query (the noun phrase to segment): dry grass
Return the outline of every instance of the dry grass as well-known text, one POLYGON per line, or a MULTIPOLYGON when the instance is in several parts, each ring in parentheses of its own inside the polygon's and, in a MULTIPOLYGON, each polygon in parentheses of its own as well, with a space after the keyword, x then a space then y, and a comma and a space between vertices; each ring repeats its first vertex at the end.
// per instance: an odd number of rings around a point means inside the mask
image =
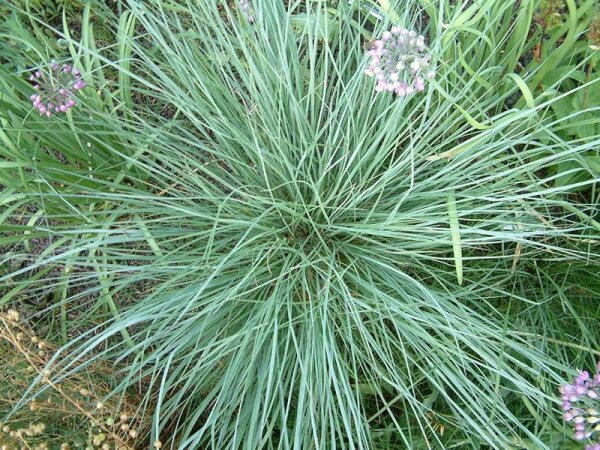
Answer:
POLYGON ((9 418, 3 423, 0 438, 1 449, 23 448, 32 449, 92 447, 106 449, 136 449, 146 439, 148 424, 146 420, 147 414, 135 393, 118 397, 110 396, 115 370, 110 364, 97 360, 84 371, 65 377, 56 377, 53 370, 52 356, 57 349, 51 344, 43 340, 25 325, 17 311, 10 310, 0 315, 0 373, 1 379, 0 400, 0 412, 9 418))

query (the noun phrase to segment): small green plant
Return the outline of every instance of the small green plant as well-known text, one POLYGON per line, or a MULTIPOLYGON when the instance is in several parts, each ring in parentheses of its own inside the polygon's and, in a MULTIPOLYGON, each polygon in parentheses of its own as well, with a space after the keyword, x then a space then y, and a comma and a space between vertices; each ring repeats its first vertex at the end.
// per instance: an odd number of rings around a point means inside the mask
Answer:
POLYGON ((591 49, 596 51, 600 49, 600 14, 597 14, 593 21, 591 23, 588 31, 588 35, 589 45, 591 49))
POLYGON ((562 14, 566 5, 565 0, 542 0, 534 16, 534 20, 541 27, 544 32, 549 32, 561 25, 563 19, 562 14))

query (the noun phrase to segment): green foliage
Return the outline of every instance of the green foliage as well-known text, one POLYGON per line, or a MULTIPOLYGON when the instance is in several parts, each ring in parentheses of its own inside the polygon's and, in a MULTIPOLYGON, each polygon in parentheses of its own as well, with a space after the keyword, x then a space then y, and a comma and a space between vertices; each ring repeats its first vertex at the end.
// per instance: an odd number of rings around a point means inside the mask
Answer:
POLYGON ((21 10, 22 11, 29 11, 33 13, 39 18, 41 18, 46 21, 50 21, 57 16, 59 16, 65 11, 69 14, 81 10, 86 2, 86 0, 7 0, 6 4, 3 8, 9 11, 21 10))
MULTIPOLYGON (((566 141, 576 140, 581 141, 592 139, 600 133, 600 121, 597 116, 600 105, 600 76, 597 69, 598 55, 594 47, 595 14, 597 13, 597 2, 590 1, 577 4, 573 1, 542 2, 538 15, 556 17, 562 5, 566 6, 567 22, 562 26, 550 20, 541 20, 542 28, 532 61, 525 67, 526 71, 538 71, 535 81, 529 88, 537 93, 552 96, 557 100, 552 103, 549 113, 564 123, 555 131, 566 141)), ((600 154, 596 148, 574 158, 570 158, 556 165, 552 170, 556 175, 556 184, 560 186, 575 185, 579 182, 597 179, 600 174, 600 154)), ((578 191, 585 189, 584 184, 572 189, 578 191)))
POLYGON ((257 22, 248 24, 228 2, 129 1, 118 14, 103 5, 85 4, 79 30, 73 34, 65 18, 50 37, 29 25, 8 29, 18 44, 7 49, 23 66, 0 68, 0 184, 0 212, 7 269, 0 273, 3 303, 41 311, 35 321, 63 344, 53 360, 55 374, 70 374, 107 358, 123 364, 123 380, 112 392, 118 395, 141 383, 147 388, 142 403, 156 403, 148 445, 157 440, 177 448, 387 448, 553 449, 571 446, 556 407, 557 386, 576 368, 592 363, 597 336, 598 246, 600 235, 593 158, 600 142, 596 116, 584 122, 586 137, 571 133, 575 117, 595 110, 595 77, 576 72, 594 60, 578 37, 588 28, 589 2, 568 2, 565 23, 557 27, 539 61, 532 57, 537 42, 527 38, 539 2, 498 0, 445 2, 407 1, 327 5, 319 1, 291 4, 254 1, 257 22), (403 99, 373 92, 372 81, 364 76, 366 44, 394 23, 417 28, 424 10, 429 19, 420 31, 428 36, 437 74, 427 93, 403 99), (52 60, 70 61, 81 70, 87 85, 78 107, 51 121, 32 113, 26 70, 52 60), (590 194, 574 204, 569 195, 577 189, 590 194), (96 17, 105 24, 99 41, 96 17), (581 164, 575 169, 560 166, 573 160, 581 164), (573 70, 554 71, 568 63, 573 70))
MULTIPOLYGON (((591 35, 586 30, 593 34, 592 21, 597 10, 597 2, 592 0, 577 3, 573 0, 526 2, 519 4, 514 2, 490 3, 489 15, 485 15, 475 4, 458 15, 459 26, 448 27, 454 33, 446 32, 446 39, 454 42, 451 58, 460 60, 462 65, 476 78, 475 88, 482 91, 496 85, 504 77, 505 92, 514 86, 507 83, 506 70, 498 70, 498 67, 505 67, 520 79, 528 81, 519 85, 522 96, 516 103, 518 107, 539 105, 547 107, 541 115, 559 120, 561 125, 552 128, 552 134, 557 134, 565 142, 573 140, 584 141, 595 138, 600 130, 598 108, 600 104, 600 86, 597 68, 598 56, 588 40, 591 35), (464 50, 475 49, 478 42, 482 49, 475 52, 474 65, 485 63, 495 68, 482 75, 477 74, 461 55, 464 50), (485 29, 486 39, 482 39, 477 33, 485 29)), ((573 191, 590 190, 589 182, 598 179, 598 150, 590 147, 590 150, 564 160, 550 168, 556 184, 562 187, 569 185, 573 191)), ((427 11, 437 21, 438 13, 432 5, 427 11)), ((509 96, 504 107, 510 107, 515 103, 515 99, 509 96)), ((548 141, 550 153, 554 137, 549 135, 548 141)))

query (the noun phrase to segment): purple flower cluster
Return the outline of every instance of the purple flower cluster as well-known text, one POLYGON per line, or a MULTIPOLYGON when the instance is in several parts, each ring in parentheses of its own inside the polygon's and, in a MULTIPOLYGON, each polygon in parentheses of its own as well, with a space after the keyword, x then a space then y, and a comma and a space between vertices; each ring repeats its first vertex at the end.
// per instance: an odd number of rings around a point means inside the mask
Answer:
POLYGON ((75 92, 84 88, 86 84, 81 78, 80 70, 74 69, 71 65, 52 63, 47 73, 40 69, 30 76, 29 80, 35 83, 34 89, 38 92, 30 96, 33 106, 39 110, 40 114, 51 118, 53 113, 65 112, 76 105, 75 92))
POLYGON ((242 13, 246 18, 249 22, 254 22, 254 16, 250 0, 240 0, 239 3, 239 7, 242 13))
POLYGON ((426 51, 425 38, 414 31, 399 27, 394 27, 389 31, 385 31, 380 39, 375 41, 368 53, 371 57, 370 65, 365 71, 366 76, 375 77, 377 81, 375 90, 379 92, 387 91, 395 93, 399 96, 405 96, 425 90, 425 80, 434 78, 435 73, 430 67, 430 56, 426 51))
MULTIPOLYGON (((575 439, 581 441, 600 437, 600 364, 597 365, 597 373, 592 377, 587 371, 583 371, 575 378, 573 383, 565 385, 560 388, 561 397, 563 402, 562 407, 564 413, 563 417, 565 421, 573 424, 575 439)), ((586 445, 585 450, 600 450, 600 442, 590 444, 586 445)))

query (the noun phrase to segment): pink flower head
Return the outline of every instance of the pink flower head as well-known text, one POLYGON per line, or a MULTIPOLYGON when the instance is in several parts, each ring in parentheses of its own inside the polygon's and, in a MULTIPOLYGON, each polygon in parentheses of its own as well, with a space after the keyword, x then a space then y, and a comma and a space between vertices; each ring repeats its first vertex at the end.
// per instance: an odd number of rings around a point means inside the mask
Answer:
POLYGON ((250 0, 240 0, 239 3, 239 8, 242 13, 243 16, 251 23, 255 21, 254 15, 253 8, 250 0))
POLYGON ((390 31, 384 31, 379 39, 373 42, 371 49, 367 53, 371 59, 368 67, 364 74, 371 77, 376 76, 377 81, 375 88, 377 92, 390 91, 394 92, 399 96, 410 95, 415 92, 423 92, 426 86, 425 80, 432 80, 436 73, 430 69, 430 55, 426 53, 425 38, 414 32, 398 26, 393 26, 390 31), (403 85, 397 85, 399 81, 403 85))
POLYGON ((85 88, 86 83, 82 80, 80 70, 73 69, 71 65, 52 63, 47 70, 40 69, 35 71, 28 79, 35 83, 34 88, 38 92, 30 96, 33 105, 41 114, 49 118, 55 113, 65 112, 76 105, 75 96, 76 92, 85 88))
POLYGON ((600 405, 600 393, 599 386, 597 382, 600 376, 600 366, 597 366, 597 373, 592 376, 589 372, 585 371, 580 372, 574 379, 572 383, 561 386, 560 391, 563 401, 562 405, 563 415, 565 422, 571 423, 575 439, 581 441, 589 439, 595 442, 585 446, 585 450, 600 450, 600 429, 597 425, 600 421, 599 415, 600 405))

